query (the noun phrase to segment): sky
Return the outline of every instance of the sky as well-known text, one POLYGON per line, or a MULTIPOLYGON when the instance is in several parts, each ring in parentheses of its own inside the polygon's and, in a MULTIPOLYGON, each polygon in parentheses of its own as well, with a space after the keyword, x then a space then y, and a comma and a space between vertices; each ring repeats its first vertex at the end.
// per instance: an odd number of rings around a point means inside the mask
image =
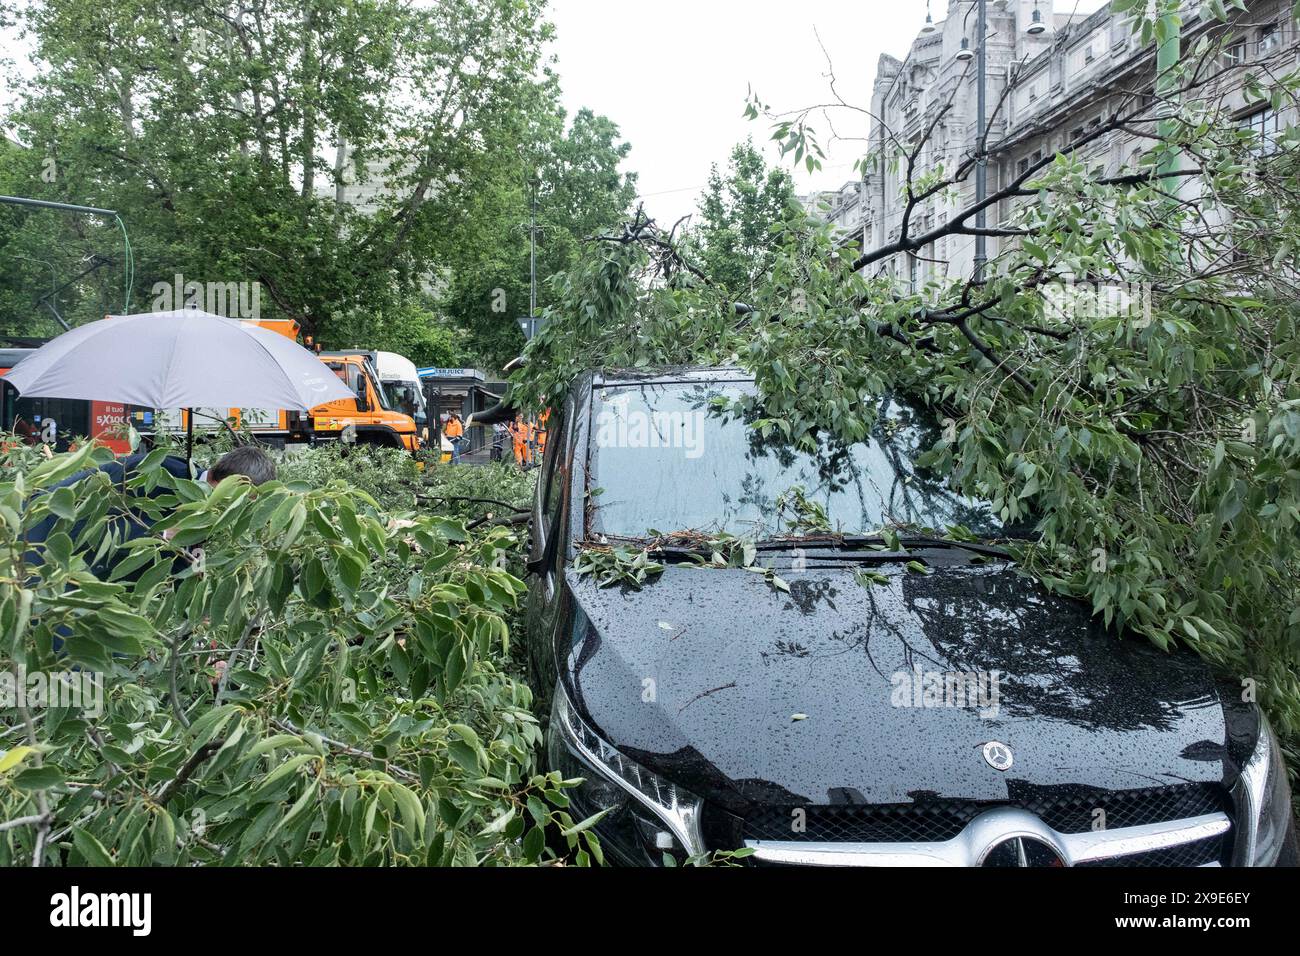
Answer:
MULTIPOLYGON (((833 65, 838 93, 847 102, 868 108, 875 70, 881 52, 903 58, 925 20, 928 0, 550 0, 548 17, 557 29, 551 49, 569 115, 586 106, 615 120, 632 149, 623 169, 637 172, 640 197, 649 213, 666 228, 693 211, 714 162, 724 167, 731 148, 751 135, 773 164, 780 161, 767 119, 748 121, 742 115, 750 87, 776 112, 832 101, 829 73, 833 65)), ((839 108, 828 116, 842 140, 830 143, 827 119, 818 115, 814 123, 828 154, 821 170, 792 169, 799 192, 838 188, 854 177, 852 165, 864 152, 865 116, 839 108)), ((1103 5, 1104 0, 1057 0, 1057 11, 1089 13, 1103 5)), ((24 64, 27 48, 7 29, 3 32, 4 54, 24 64)), ((930 0, 935 21, 943 20, 950 0, 930 0)), ((0 81, 0 105, 11 99, 0 81)))
MULTIPOLYGON (((867 108, 879 54, 903 57, 926 19, 926 0, 551 0, 549 18, 558 32, 553 48, 569 114, 585 106, 614 119, 632 148, 624 169, 637 172, 645 209, 667 229, 681 216, 692 213, 713 162, 724 166, 732 146, 750 134, 760 146, 770 138, 769 122, 745 120, 742 115, 749 86, 776 112, 830 101, 827 53, 834 68, 837 89, 845 101, 867 108)), ((865 117, 841 109, 830 117, 843 141, 830 145, 823 169, 810 175, 801 167, 795 175, 798 192, 838 188, 853 177, 853 165, 865 146, 848 138, 866 136, 865 117)), ((1103 5, 1103 0, 1078 0, 1078 12, 1088 13, 1103 5)), ((949 0, 932 0, 934 20, 944 18, 949 0)), ((816 125, 825 146, 827 123, 821 118, 816 125)), ((765 150, 771 163, 779 159, 773 143, 765 150)), ((1058 11, 1066 12, 1074 6, 1057 0, 1058 11)))

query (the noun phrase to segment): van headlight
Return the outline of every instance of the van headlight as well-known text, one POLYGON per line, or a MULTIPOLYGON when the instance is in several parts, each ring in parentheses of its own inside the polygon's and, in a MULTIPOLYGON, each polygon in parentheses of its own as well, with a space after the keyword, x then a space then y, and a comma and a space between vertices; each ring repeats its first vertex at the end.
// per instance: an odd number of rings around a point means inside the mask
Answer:
POLYGON ((1257 744, 1241 775, 1239 811, 1240 827, 1243 843, 1236 857, 1237 865, 1254 866, 1273 866, 1282 850, 1287 836, 1292 813, 1290 792, 1285 765, 1278 742, 1266 719, 1261 713, 1257 744))
POLYGON ((586 780, 574 795, 583 803, 583 815, 604 810, 612 811, 596 827, 603 841, 615 843, 624 859, 658 861, 660 852, 688 858, 704 852, 700 832, 701 799, 626 757, 598 734, 579 716, 561 685, 556 687, 548 743, 551 768, 561 770, 565 777, 582 777, 586 780))

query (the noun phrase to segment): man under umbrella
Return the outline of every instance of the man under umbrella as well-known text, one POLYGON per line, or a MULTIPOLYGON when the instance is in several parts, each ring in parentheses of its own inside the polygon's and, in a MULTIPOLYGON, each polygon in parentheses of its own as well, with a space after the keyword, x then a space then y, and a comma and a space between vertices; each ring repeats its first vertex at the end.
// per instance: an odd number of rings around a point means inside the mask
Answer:
MULTIPOLYGON (((264 451, 254 446, 243 446, 230 451, 199 477, 214 489, 224 478, 241 475, 257 486, 276 477, 275 463, 264 451)), ((171 489, 160 483, 141 494, 135 487, 127 488, 128 482, 137 476, 139 467, 148 455, 141 453, 109 462, 96 469, 87 469, 62 480, 50 490, 74 485, 100 473, 130 497, 157 498, 171 489)), ((121 531, 121 544, 149 533, 157 518, 144 508, 128 507, 118 510, 113 516, 113 523, 121 531)), ((181 458, 166 456, 158 466, 177 482, 191 480, 189 464, 181 458)), ((41 546, 55 527, 57 516, 51 515, 29 529, 27 540, 30 545, 41 546)), ((90 569, 99 578, 106 579, 116 564, 128 552, 119 545, 90 569)), ((41 564, 40 547, 35 547, 25 556, 29 564, 41 564)), ((70 536, 75 540, 79 535, 82 527, 76 526, 70 536)))
MULTIPOLYGON (((157 509, 125 505, 110 512, 109 522, 117 534, 117 546, 109 550, 90 567, 91 573, 101 580, 108 580, 117 564, 129 554, 126 543, 150 533, 160 515, 152 514, 157 509)), ((147 490, 134 481, 147 455, 140 453, 76 473, 39 494, 43 495, 102 475, 113 485, 119 487, 128 500, 158 498, 172 489, 165 483, 157 483, 147 490)), ((243 446, 224 455, 199 478, 214 489, 226 478, 241 475, 256 485, 273 480, 276 472, 274 463, 264 451, 252 446, 243 446)), ((57 516, 52 515, 30 527, 26 536, 28 547, 23 559, 30 568, 44 563, 44 544, 56 525, 57 516)), ((166 456, 158 465, 159 470, 166 472, 175 482, 192 481, 189 463, 174 456, 166 456)), ((53 649, 58 654, 70 632, 63 625, 57 629, 53 649)), ((175 559, 172 570, 181 574, 192 561, 188 548, 186 554, 175 559)), ((85 522, 78 522, 71 531, 70 538, 78 540, 85 522)), ((133 580, 143 573, 142 569, 122 576, 122 580, 133 580)), ((163 538, 170 538, 172 533, 164 531, 163 538)))

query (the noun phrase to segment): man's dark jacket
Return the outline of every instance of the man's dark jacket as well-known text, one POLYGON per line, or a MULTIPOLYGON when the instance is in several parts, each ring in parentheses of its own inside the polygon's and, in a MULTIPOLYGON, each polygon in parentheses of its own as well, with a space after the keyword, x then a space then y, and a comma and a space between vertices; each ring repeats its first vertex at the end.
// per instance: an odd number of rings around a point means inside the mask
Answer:
MULTIPOLYGON (((98 468, 81 471, 65 479, 43 493, 49 493, 58 488, 74 485, 98 471, 107 475, 114 484, 125 485, 145 457, 145 452, 117 459, 98 468)), ((147 533, 154 522, 146 513, 132 508, 129 515, 118 513, 116 522, 123 530, 123 540, 132 540, 147 533)), ((43 544, 54 527, 58 516, 50 515, 30 529, 27 535, 29 545, 43 544)), ((173 456, 167 456, 160 466, 176 479, 189 479, 191 475, 188 462, 173 456)), ((92 572, 103 580, 124 554, 119 550, 93 567, 92 572)), ((27 563, 33 565, 42 563, 40 551, 34 549, 25 556, 27 563)), ((169 492, 167 488, 159 487, 147 493, 146 497, 152 498, 169 492)), ((80 522, 72 528, 71 537, 75 540, 81 532, 85 522, 80 522)))

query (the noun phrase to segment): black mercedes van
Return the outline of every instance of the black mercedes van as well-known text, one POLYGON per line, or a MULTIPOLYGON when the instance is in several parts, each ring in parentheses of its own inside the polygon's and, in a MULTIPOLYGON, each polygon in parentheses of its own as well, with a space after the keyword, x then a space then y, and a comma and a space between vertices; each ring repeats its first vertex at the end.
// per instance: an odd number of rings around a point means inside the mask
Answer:
POLYGON ((1296 839, 1288 784, 1277 742, 1258 708, 1188 652, 1162 653, 1142 638, 1106 631, 1083 604, 1049 593, 1019 572, 996 543, 1033 530, 1005 526, 987 503, 959 497, 917 463, 942 427, 927 410, 896 397, 882 399, 870 441, 800 450, 752 425, 730 400, 755 393, 752 378, 737 368, 588 373, 555 409, 532 521, 527 636, 532 681, 549 713, 547 757, 551 768, 586 781, 572 793, 574 818, 607 811, 596 825, 607 859, 629 865, 659 865, 739 850, 748 865, 883 866, 1265 866, 1296 863, 1296 839), (664 567, 638 588, 577 573, 574 560, 586 546, 640 548, 647 538, 664 545, 649 557, 664 567), (712 541, 742 542, 743 561, 718 561, 712 541))

